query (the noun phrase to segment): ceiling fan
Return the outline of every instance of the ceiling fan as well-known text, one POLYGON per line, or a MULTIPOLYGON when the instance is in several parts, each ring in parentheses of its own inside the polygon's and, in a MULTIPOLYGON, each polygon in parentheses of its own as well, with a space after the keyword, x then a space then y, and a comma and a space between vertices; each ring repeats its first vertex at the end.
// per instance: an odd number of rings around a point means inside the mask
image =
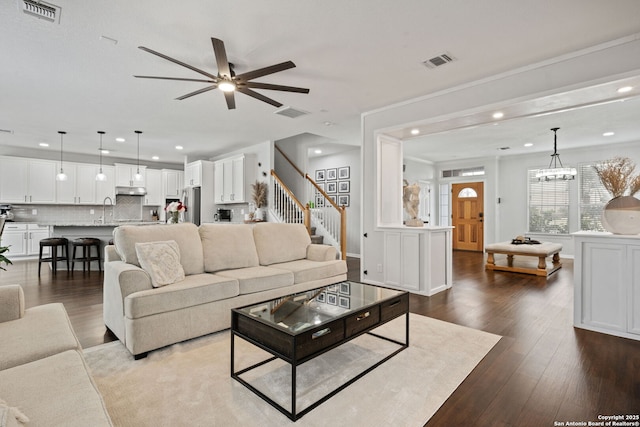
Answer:
POLYGON ((233 69, 233 64, 228 61, 223 41, 216 38, 211 38, 218 71, 216 75, 205 71, 143 46, 139 46, 140 49, 187 68, 207 77, 207 79, 200 79, 169 77, 145 76, 136 75, 135 78, 161 79, 209 83, 210 85, 184 95, 175 99, 181 100, 215 89, 220 89, 224 94, 228 109, 235 109, 235 101, 234 92, 236 91, 252 97, 277 107, 283 106, 280 102, 276 101, 253 90, 254 89, 261 89, 303 93, 308 94, 310 89, 257 82, 251 80, 296 67, 292 61, 288 61, 236 75, 233 69))

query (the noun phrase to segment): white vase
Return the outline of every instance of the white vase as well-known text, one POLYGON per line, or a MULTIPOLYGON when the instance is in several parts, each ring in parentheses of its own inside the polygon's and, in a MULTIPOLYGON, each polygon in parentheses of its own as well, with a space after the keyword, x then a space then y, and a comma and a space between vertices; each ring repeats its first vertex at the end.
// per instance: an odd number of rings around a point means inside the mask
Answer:
POLYGON ((634 235, 640 233, 640 201, 632 196, 620 196, 609 201, 605 207, 602 214, 602 225, 608 231, 615 234, 621 234, 634 235))

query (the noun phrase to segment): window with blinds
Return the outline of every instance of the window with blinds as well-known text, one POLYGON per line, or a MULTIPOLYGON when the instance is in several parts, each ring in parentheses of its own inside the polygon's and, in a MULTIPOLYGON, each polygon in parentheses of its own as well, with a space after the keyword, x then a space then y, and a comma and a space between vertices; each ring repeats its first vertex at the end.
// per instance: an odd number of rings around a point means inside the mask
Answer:
POLYGON ((536 233, 565 234, 569 234, 569 185, 570 181, 557 180, 553 181, 539 181, 536 177, 536 170, 528 170, 528 186, 529 232, 536 233))
POLYGON ((580 229, 590 231, 605 231, 601 222, 601 217, 603 209, 606 204, 612 197, 606 190, 600 181, 594 167, 600 163, 595 162, 582 164, 578 165, 579 189, 579 207, 580 229))

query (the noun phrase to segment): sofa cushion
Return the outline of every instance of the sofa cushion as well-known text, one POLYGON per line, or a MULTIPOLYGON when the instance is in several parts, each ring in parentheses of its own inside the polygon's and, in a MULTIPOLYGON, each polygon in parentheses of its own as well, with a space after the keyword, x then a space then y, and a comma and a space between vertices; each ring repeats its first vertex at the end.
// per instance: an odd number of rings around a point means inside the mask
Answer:
POLYGON ((248 294, 293 285, 294 281, 293 273, 290 271, 269 267, 260 266, 231 270, 227 270, 215 273, 216 275, 236 279, 239 283, 239 288, 240 294, 248 294))
POLYGON ((86 427, 112 426, 111 422, 101 397, 78 350, 70 350, 23 365, 0 371, 0 396, 12 405, 17 407, 30 418, 29 426, 45 426, 86 427))
POLYGON ((184 280, 162 287, 132 293, 125 298, 124 305, 125 317, 133 319, 185 308, 234 297, 239 294, 239 286, 237 281, 229 278, 216 275, 203 273, 195 275, 186 276, 184 280))
POLYGON ((259 260, 261 265, 267 265, 303 259, 307 256, 307 248, 311 243, 311 239, 305 226, 301 224, 277 223, 260 223, 255 225, 253 229, 255 242, 259 260))
POLYGON ((142 268, 149 274, 151 281, 153 287, 159 287, 171 284, 185 279, 184 269, 180 263, 180 253, 179 248, 176 242, 172 240, 158 242, 136 243, 135 246, 138 259, 142 268))
POLYGON ((135 249, 135 243, 150 242, 172 240, 176 241, 179 247, 181 256, 180 261, 186 275, 196 274, 200 274, 204 272, 204 267, 202 245, 198 231, 198 227, 194 224, 190 223, 183 223, 170 225, 120 226, 114 229, 114 242, 116 250, 124 262, 141 267, 135 249))
MULTIPOLYGON (((52 303, 26 309, 23 317, 16 320, 0 323, 0 334, 2 341, 0 355, 0 371, 40 359, 71 349, 81 349, 80 345, 72 328, 66 311, 61 303, 52 303)), ((0 393, 3 398, 7 398, 0 393)))
POLYGON ((294 276, 294 282, 295 284, 328 278, 347 273, 346 263, 342 260, 320 261, 312 261, 304 259, 305 260, 298 260, 285 263, 274 264, 269 267, 291 271, 294 276))
POLYGON ((11 320, 15 320, 24 316, 25 309, 24 294, 21 286, 16 284, 11 285, 6 285, 0 286, 0 323, 11 320))
POLYGON ((21 426, 26 425, 29 421, 28 417, 19 410, 19 408, 10 406, 4 400, 0 399, 0 427, 17 427, 21 426))
POLYGON ((202 241, 204 261, 204 268, 205 272, 214 272, 223 270, 258 266, 259 262, 254 240, 252 226, 244 224, 204 224, 199 227, 199 232, 202 241))

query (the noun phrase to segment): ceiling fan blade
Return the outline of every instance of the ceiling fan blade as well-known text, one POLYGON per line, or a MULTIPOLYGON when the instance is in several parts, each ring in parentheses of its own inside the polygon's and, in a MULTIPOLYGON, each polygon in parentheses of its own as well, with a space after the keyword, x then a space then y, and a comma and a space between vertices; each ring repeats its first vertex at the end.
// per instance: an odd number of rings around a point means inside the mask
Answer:
POLYGON ((176 100, 183 100, 192 96, 206 92, 217 88, 216 84, 209 86, 195 91, 187 94, 180 97, 176 98, 176 100))
POLYGON ((236 76, 236 79, 246 81, 250 80, 267 75, 282 71, 293 68, 295 68, 295 64, 291 61, 281 63, 247 72, 236 76))
POLYGON ((217 81, 218 77, 205 71, 199 69, 190 65, 180 61, 172 58, 161 53, 145 47, 143 46, 139 46, 139 49, 155 55, 174 63, 180 65, 205 76, 209 77, 215 81, 217 81))
POLYGON ((216 83, 215 81, 211 80, 200 79, 182 78, 167 77, 151 76, 143 76, 135 75, 133 76, 137 78, 158 79, 172 80, 183 81, 202 82, 207 83, 216 83))
POLYGON ((231 71, 227 57, 225 48, 224 43, 222 40, 215 38, 211 38, 212 43, 216 60, 218 71, 219 77, 224 77, 231 78, 232 76, 231 71))
POLYGON ((272 105, 276 107, 280 107, 284 104, 282 104, 274 100, 245 87, 239 87, 235 90, 249 96, 250 96, 267 103, 272 105))
POLYGON ((231 109, 235 109, 235 100, 234 93, 232 92, 223 92, 224 94, 228 109, 231 110, 231 109))
POLYGON ((288 86, 278 85, 266 83, 254 82, 247 82, 245 85, 250 88, 259 89, 274 90, 290 92, 303 93, 308 94, 310 89, 288 86))

